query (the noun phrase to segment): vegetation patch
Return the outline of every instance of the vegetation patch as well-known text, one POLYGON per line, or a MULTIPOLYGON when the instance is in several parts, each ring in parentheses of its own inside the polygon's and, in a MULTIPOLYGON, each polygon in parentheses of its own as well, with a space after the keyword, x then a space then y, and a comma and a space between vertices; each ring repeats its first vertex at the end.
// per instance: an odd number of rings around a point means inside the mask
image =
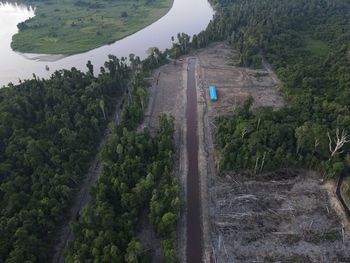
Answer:
POLYGON ((152 23, 164 15, 171 7, 173 0, 149 0, 129 1, 123 0, 111 1, 81 0, 45 1, 36 0, 28 2, 36 7, 36 16, 24 22, 18 24, 19 32, 13 36, 13 40, 11 45, 13 49, 21 52, 34 53, 57 54, 72 54, 87 51, 105 44, 113 42, 129 35, 152 23))
POLYGON ((149 262, 149 252, 143 246, 136 234, 136 227, 143 210, 149 210, 149 220, 154 227, 158 236, 162 238, 162 246, 165 262, 176 262, 176 255, 174 243, 176 236, 176 226, 179 215, 181 202, 180 195, 180 188, 176 177, 172 174, 174 147, 172 139, 174 130, 173 119, 162 114, 160 118, 160 128, 154 137, 148 130, 138 133, 133 131, 129 131, 123 126, 116 127, 111 139, 102 152, 101 159, 104 165, 103 172, 92 192, 92 202, 87 205, 82 212, 80 222, 73 225, 75 240, 70 243, 65 262, 149 262))
POLYGON ((331 50, 328 44, 324 41, 316 39, 310 37, 306 37, 304 41, 305 49, 306 50, 310 52, 314 55, 321 57, 325 57, 329 54, 331 50))
POLYGON ((322 242, 324 241, 328 241, 333 242, 337 240, 341 240, 341 238, 342 238, 339 230, 338 229, 336 230, 330 230, 326 232, 317 232, 309 230, 306 230, 304 233, 304 240, 308 242, 317 244, 322 242))
POLYGON ((249 110, 248 104, 236 112, 234 116, 219 119, 217 137, 222 153, 220 168, 224 170, 237 169, 249 169, 259 172, 285 167, 300 167, 316 169, 331 177, 339 174, 350 162, 350 134, 349 107, 350 101, 348 96, 350 79, 348 72, 350 65, 348 57, 349 52, 348 39, 349 25, 343 22, 350 17, 347 12, 344 18, 343 10, 350 10, 350 5, 341 1, 335 1, 333 6, 316 7, 322 5, 322 1, 318 0, 309 1, 306 8, 305 2, 300 0, 286 1, 230 1, 216 0, 222 7, 216 18, 206 31, 206 37, 211 40, 228 40, 238 52, 240 65, 255 67, 260 66, 264 63, 262 56, 273 66, 283 84, 282 90, 289 106, 277 110, 262 108, 249 110))

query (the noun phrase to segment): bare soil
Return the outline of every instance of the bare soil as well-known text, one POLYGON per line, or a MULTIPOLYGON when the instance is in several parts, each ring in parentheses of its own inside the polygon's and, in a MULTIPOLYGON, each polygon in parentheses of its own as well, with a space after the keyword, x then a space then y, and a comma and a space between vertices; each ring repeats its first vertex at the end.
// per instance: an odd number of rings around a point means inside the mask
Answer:
POLYGON ((199 59, 201 64, 201 72, 203 84, 206 88, 206 93, 208 85, 216 85, 219 100, 212 103, 207 95, 208 111, 209 117, 229 114, 249 96, 254 97, 254 102, 253 107, 268 106, 279 108, 284 105, 284 101, 278 90, 279 90, 280 83, 268 63, 264 62, 264 68, 256 70, 233 66, 235 54, 232 49, 223 43, 216 43, 205 49, 199 51, 196 55, 199 59))

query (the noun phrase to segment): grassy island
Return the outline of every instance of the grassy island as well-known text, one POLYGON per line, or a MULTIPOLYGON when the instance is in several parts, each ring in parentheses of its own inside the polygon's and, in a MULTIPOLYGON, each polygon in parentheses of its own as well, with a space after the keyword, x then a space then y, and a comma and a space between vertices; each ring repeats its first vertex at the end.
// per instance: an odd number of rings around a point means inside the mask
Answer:
POLYGON ((19 32, 13 36, 12 48, 17 51, 29 53, 54 54, 72 54, 87 51, 105 44, 111 43, 122 38, 134 33, 157 20, 168 12, 174 0, 74 0, 64 0, 58 1, 52 0, 42 1, 36 0, 29 2, 36 6, 36 16, 23 22, 18 24, 19 32))

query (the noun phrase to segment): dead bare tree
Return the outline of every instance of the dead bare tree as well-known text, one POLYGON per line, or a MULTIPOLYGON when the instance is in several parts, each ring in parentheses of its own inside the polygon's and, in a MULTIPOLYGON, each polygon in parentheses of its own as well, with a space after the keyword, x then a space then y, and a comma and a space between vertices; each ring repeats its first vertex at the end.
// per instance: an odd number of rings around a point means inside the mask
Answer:
POLYGON ((265 162, 266 152, 264 152, 263 157, 261 164, 260 171, 261 172, 264 166, 265 162))
POLYGON ((257 156, 255 164, 254 172, 256 175, 258 166, 259 158, 258 156, 257 156))
POLYGON ((244 137, 248 132, 248 128, 246 127, 244 127, 241 132, 241 138, 243 142, 244 137))
POLYGON ((316 152, 316 150, 319 145, 319 139, 317 138, 315 138, 314 147, 314 152, 316 152))
POLYGON ((330 160, 335 154, 340 153, 344 152, 343 151, 342 149, 345 144, 349 142, 350 142, 350 140, 348 140, 348 135, 344 129, 343 129, 340 138, 339 135, 339 128, 337 128, 336 131, 336 137, 332 139, 329 132, 327 133, 329 140, 329 150, 331 154, 330 160), (334 143, 334 147, 333 145, 334 143))
POLYGON ((258 119, 257 128, 255 129, 259 130, 260 122, 261 122, 261 118, 258 119))
POLYGON ((259 169, 260 173, 261 172, 264 166, 265 162, 266 152, 264 152, 263 157, 262 157, 260 165, 259 164, 260 157, 258 156, 257 155, 254 169, 254 173, 257 174, 259 169))

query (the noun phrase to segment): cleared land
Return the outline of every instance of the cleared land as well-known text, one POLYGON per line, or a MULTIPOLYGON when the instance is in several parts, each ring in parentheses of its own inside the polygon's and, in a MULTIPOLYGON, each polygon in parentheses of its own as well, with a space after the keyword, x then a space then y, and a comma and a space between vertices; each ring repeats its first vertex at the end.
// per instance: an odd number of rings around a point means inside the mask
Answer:
POLYGON ((348 250, 350 243, 345 231, 329 201, 327 191, 317 175, 309 172, 296 172, 281 171, 252 177, 247 174, 240 174, 230 173, 216 180, 215 193, 215 216, 212 220, 213 239, 213 257, 219 262, 299 262, 305 263, 312 262, 350 262, 350 254, 348 250))
MULTIPOLYGON (((187 79, 187 64, 179 65, 168 64, 161 67, 154 72, 153 77, 152 85, 149 90, 150 93, 148 106, 145 115, 145 119, 141 129, 144 127, 149 127, 151 131, 155 131, 158 125, 158 118, 161 113, 171 114, 174 118, 175 124, 175 132, 174 136, 175 144, 177 149, 176 156, 175 174, 179 179, 181 186, 182 199, 186 201, 187 163, 186 134, 186 107, 187 99, 186 95, 187 79)), ((156 237, 152 228, 146 217, 141 227, 140 238, 143 244, 149 249, 155 252, 153 254, 152 262, 159 263, 164 261, 161 254, 160 242, 156 237)), ((177 232, 178 242, 177 240, 179 262, 185 262, 186 227, 186 213, 185 209, 181 212, 181 216, 177 232)))
POLYGON ((13 36, 13 40, 11 45, 13 49, 21 52, 47 54, 72 54, 86 51, 115 41, 134 33, 157 20, 168 12, 174 0, 148 0, 130 1, 122 0, 112 1, 78 0, 72 0, 54 1, 50 0, 46 2, 38 1, 31 2, 36 8, 36 16, 18 25, 19 29, 19 33, 13 36))
POLYGON ((200 61, 197 71, 198 95, 199 129, 199 138, 200 144, 199 163, 202 188, 202 208, 204 245, 205 251, 204 262, 233 262, 237 263, 266 262, 300 262, 304 263, 313 262, 350 262, 348 231, 348 223, 335 197, 333 184, 329 182, 325 183, 314 173, 305 171, 283 171, 257 176, 253 176, 248 173, 241 174, 230 172, 220 176, 217 172, 216 160, 218 156, 214 138, 215 128, 214 120, 216 116, 231 114, 249 95, 255 99, 253 107, 268 106, 275 108, 282 107, 285 103, 278 91, 280 83, 268 64, 264 63, 264 68, 260 70, 254 70, 232 66, 235 55, 230 48, 222 43, 218 43, 196 53, 200 61), (218 89, 219 100, 215 102, 210 101, 207 86, 216 85, 218 89))
POLYGON ((210 48, 199 51, 197 55, 200 61, 200 68, 198 74, 206 93, 208 85, 215 85, 217 88, 219 101, 211 102, 206 95, 206 101, 208 108, 208 113, 210 117, 231 114, 237 106, 241 104, 249 96, 254 97, 254 107, 265 106, 271 106, 277 108, 284 106, 284 101, 278 91, 279 83, 277 78, 266 62, 264 69, 256 70, 232 66, 236 55, 229 47, 221 43, 211 45, 210 48))

